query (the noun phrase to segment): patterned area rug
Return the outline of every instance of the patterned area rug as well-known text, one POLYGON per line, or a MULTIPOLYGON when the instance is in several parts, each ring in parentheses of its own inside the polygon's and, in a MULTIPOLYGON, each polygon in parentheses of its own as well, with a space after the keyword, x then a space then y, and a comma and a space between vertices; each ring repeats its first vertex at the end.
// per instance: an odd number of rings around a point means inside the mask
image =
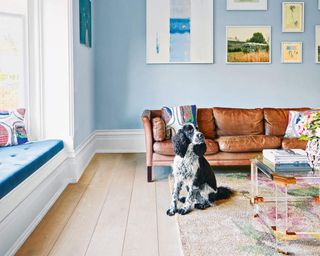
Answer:
MULTIPOLYGON (((186 216, 176 215, 177 217, 183 251, 185 256, 195 256, 224 255, 228 256, 233 255, 252 255, 257 256, 278 255, 276 252, 276 242, 269 230, 263 223, 260 218, 253 218, 253 209, 249 202, 250 194, 250 176, 246 173, 229 173, 216 175, 219 186, 228 186, 234 190, 235 194, 231 199, 215 203, 215 205, 205 210, 194 210, 186 216)), ((290 206, 289 213, 293 220, 294 224, 298 224, 304 228, 308 227, 318 226, 320 217, 318 207, 315 214, 310 207, 300 203, 300 204, 290 206), (303 215, 306 221, 301 223, 303 218, 295 217, 299 211, 304 211, 307 210, 308 214, 303 215)), ((291 255, 320 255, 320 242, 313 240, 290 241, 286 245, 291 255)), ((270 206, 268 214, 274 215, 275 211, 274 207, 270 206)), ((311 193, 318 193, 318 189, 310 189, 311 193)), ((298 188, 294 193, 300 195, 298 188)), ((170 185, 172 185, 173 179, 171 176, 170 181, 170 185)))

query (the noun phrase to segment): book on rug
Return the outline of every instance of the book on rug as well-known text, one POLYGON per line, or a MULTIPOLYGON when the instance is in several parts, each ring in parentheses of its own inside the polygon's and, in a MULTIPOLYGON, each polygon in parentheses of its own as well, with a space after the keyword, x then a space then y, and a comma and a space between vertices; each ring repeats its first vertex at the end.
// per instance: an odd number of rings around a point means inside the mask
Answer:
POLYGON ((275 164, 297 164, 295 165, 302 164, 308 164, 307 154, 305 150, 299 149, 289 149, 285 150, 279 149, 266 149, 264 150, 263 151, 263 157, 271 162, 275 164))

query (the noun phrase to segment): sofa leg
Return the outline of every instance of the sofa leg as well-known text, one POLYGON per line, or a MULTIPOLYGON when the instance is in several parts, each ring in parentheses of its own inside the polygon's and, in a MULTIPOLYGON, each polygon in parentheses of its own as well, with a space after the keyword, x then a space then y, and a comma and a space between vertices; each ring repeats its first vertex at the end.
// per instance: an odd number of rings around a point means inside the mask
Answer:
POLYGON ((147 178, 148 182, 152 182, 152 166, 147 166, 147 178))

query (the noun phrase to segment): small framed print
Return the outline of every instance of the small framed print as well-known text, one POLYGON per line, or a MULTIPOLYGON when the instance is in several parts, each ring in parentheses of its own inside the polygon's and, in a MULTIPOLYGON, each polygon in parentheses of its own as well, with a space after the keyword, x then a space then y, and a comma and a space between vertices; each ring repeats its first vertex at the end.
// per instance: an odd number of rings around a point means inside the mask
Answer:
POLYGON ((320 11, 320 0, 318 0, 318 8, 320 11))
POLYGON ((282 32, 304 32, 304 2, 283 2, 282 11, 282 32))
POLYGON ((282 53, 282 63, 302 63, 302 55, 303 43, 301 42, 283 42, 281 43, 282 53))
POLYGON ((317 25, 315 28, 315 51, 316 59, 316 63, 320 64, 320 25, 317 25))
POLYGON ((268 4, 268 0, 227 0, 227 10, 266 10, 268 9, 267 2, 268 4))

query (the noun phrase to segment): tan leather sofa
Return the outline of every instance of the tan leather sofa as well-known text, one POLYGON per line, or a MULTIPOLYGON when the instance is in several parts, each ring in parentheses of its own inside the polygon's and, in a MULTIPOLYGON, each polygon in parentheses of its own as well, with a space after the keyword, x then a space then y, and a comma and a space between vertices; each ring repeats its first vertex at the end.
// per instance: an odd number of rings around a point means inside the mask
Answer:
MULTIPOLYGON (((197 110, 197 119, 199 130, 204 133, 206 139, 207 149, 206 158, 212 166, 237 166, 250 165, 250 160, 258 154, 264 149, 275 149, 279 148, 288 149, 296 148, 305 149, 307 142, 292 138, 284 138, 288 122, 289 110, 304 111, 310 108, 296 108, 292 109, 276 108, 241 109, 231 108, 215 108, 201 108, 197 110)), ((147 178, 148 182, 152 181, 152 166, 170 166, 173 161, 174 155, 173 146, 171 140, 167 140, 160 142, 154 141, 153 134, 152 119, 156 117, 161 117, 161 110, 145 110, 142 115, 142 121, 145 133, 146 151, 147 178)))

